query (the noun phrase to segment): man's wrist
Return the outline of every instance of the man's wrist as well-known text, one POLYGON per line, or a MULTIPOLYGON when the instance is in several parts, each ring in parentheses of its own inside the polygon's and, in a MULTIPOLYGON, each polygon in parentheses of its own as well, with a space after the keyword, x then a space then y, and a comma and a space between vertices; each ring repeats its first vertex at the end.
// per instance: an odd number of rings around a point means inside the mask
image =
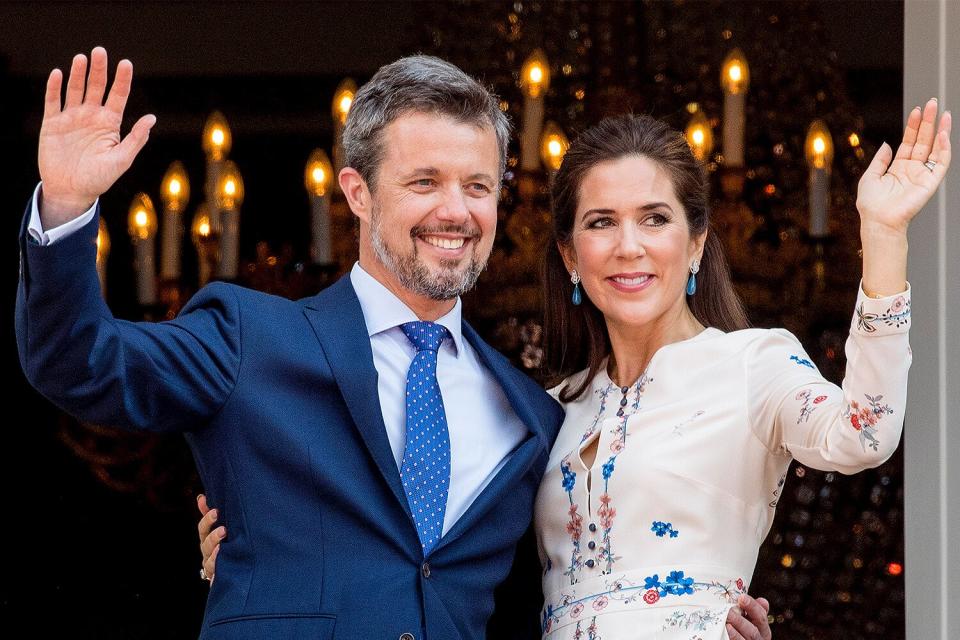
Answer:
POLYGON ((92 207, 97 198, 64 198, 47 195, 41 187, 39 198, 38 207, 40 214, 41 224, 45 230, 56 228, 81 216, 92 207))

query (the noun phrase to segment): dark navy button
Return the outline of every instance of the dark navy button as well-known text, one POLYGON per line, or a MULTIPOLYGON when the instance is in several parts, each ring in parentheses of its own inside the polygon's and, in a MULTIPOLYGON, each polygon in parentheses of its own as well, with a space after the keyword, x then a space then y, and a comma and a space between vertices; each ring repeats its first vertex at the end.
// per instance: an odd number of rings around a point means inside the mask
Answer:
POLYGON ((620 405, 622 406, 626 406, 627 402, 627 398, 625 397, 623 397, 620 401, 620 405))
POLYGON ((431 575, 431 568, 428 562, 424 562, 421 567, 421 571, 424 578, 429 578, 431 575))
POLYGON ((415 640, 415 636, 413 634, 409 633, 404 633, 399 636, 399 640, 415 640))
POLYGON ((595 565, 595 563, 593 559, 588 559, 585 563, 585 564, 587 567, 592 569, 595 565))
POLYGON ((595 532, 597 529, 596 524, 594 523, 590 523, 588 526, 588 527, 591 532, 595 532))
POLYGON ((624 412, 623 408, 619 408, 617 412, 617 416, 621 416, 621 418, 624 414, 624 412))
POLYGON ((596 547, 596 543, 593 541, 589 541, 588 543, 588 547, 590 550, 594 550, 596 547))
POLYGON ((624 386, 622 388, 621 386, 621 391, 625 396, 628 392, 630 387, 624 386))

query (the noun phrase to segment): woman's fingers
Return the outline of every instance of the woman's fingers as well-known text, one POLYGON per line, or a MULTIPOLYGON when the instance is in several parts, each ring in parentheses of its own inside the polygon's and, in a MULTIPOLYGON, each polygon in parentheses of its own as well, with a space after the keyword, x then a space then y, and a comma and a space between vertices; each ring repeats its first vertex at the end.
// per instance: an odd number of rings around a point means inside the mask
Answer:
POLYGON ((210 556, 205 558, 202 564, 204 572, 212 585, 215 575, 215 568, 217 555, 219 552, 220 547, 216 546, 210 556))
POLYGON ((107 71, 108 67, 107 52, 103 47, 96 47, 91 51, 90 62, 90 71, 83 103, 93 105, 99 107, 102 103, 107 81, 107 71))
POLYGON ((869 177, 878 179, 885 174, 893 158, 893 153, 890 145, 884 142, 877 151, 862 177, 861 182, 869 177))
POLYGON ((61 111, 61 102, 62 74, 61 69, 54 69, 50 74, 47 81, 44 103, 44 120, 59 114, 61 111))
POLYGON ((913 147, 917 140, 922 117, 922 110, 918 105, 908 115, 907 122, 901 144, 898 148, 896 155, 896 159, 909 159, 912 153, 913 147))
POLYGON ((227 534, 225 526, 220 526, 215 529, 201 541, 201 551, 204 561, 211 556, 218 547, 227 534))
POLYGON ((73 59, 71 66, 71 70, 67 86, 64 108, 79 106, 82 102, 86 77, 87 59, 85 55, 81 54, 77 54, 73 59))
POLYGON ((132 64, 129 60, 125 59, 119 62, 113 84, 107 98, 105 106, 109 109, 117 114, 122 116, 124 110, 129 96, 132 82, 133 68, 132 64))
POLYGON ((931 98, 923 108, 922 117, 916 141, 912 149, 910 158, 914 160, 926 161, 932 149, 934 140, 934 134, 936 130, 936 122, 938 110, 938 103, 935 98, 931 98))
POLYGON ((933 148, 928 159, 933 161, 940 165, 944 165, 944 170, 949 166, 951 153, 949 136, 952 128, 952 116, 950 111, 946 111, 941 117, 938 132, 933 144, 933 148))

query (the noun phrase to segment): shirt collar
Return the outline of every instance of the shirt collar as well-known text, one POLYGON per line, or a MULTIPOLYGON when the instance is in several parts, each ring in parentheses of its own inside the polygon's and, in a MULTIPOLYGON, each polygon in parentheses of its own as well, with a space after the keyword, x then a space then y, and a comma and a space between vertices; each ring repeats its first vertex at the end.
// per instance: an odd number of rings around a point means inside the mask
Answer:
MULTIPOLYGON (((391 291, 367 272, 356 261, 350 273, 351 283, 355 291, 363 313, 369 337, 387 331, 404 323, 420 320, 415 313, 408 307, 391 291)), ((462 302, 458 296, 453 309, 436 321, 450 332, 456 356, 460 355, 463 351, 462 320, 462 302)))

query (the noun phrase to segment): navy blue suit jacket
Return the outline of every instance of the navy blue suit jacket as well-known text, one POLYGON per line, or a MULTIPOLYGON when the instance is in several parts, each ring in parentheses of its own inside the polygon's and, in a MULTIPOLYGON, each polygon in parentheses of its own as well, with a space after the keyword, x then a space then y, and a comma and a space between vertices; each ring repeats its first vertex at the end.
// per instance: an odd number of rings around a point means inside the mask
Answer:
POLYGON ((463 333, 500 385, 528 432, 503 468, 425 560, 383 425, 370 343, 359 303, 347 277, 315 296, 295 302, 225 283, 211 283, 195 295, 174 321, 139 323, 115 319, 102 299, 95 267, 97 217, 79 231, 47 248, 27 239, 25 219, 20 232, 21 269, 16 308, 16 331, 21 364, 31 384, 63 410, 84 421, 139 430, 185 432, 211 503, 218 508, 231 533, 221 548, 200 637, 208 639, 283 638, 349 639, 396 638, 407 632, 433 640, 483 638, 494 606, 494 589, 504 581, 514 561, 516 545, 530 524, 535 494, 563 414, 558 404, 464 324, 463 333))

